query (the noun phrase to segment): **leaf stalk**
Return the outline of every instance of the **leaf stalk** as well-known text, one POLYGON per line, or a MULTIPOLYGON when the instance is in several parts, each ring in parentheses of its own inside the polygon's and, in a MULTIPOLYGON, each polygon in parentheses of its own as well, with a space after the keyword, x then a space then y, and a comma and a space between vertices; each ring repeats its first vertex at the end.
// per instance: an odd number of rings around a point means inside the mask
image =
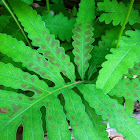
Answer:
POLYGON ((50 12, 49 0, 46 0, 47 10, 49 14, 50 12))
POLYGON ((6 8, 11 15, 12 17, 15 21, 23 35, 29 46, 32 47, 32 46, 27 37, 21 26, 16 18, 14 14, 8 5, 4 0, 2 0, 3 3, 6 8))
POLYGON ((130 3, 127 14, 124 21, 119 34, 117 42, 116 48, 119 48, 119 43, 124 29, 127 22, 132 8, 134 1, 135 0, 131 0, 130 3))

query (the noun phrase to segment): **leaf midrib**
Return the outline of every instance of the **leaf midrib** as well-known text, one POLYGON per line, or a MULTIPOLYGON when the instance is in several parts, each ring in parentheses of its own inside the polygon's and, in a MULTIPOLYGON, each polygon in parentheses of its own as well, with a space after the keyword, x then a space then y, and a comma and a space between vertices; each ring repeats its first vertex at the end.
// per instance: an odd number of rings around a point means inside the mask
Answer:
MULTIPOLYGON (((125 51, 126 52, 120 59, 116 64, 116 65, 112 70, 111 68, 111 73, 108 75, 106 76, 109 78, 106 78, 106 80, 102 86, 104 88, 108 81, 109 79, 110 81, 110 78, 112 74, 116 69, 120 63, 124 60, 125 56, 126 58, 129 53, 133 48, 132 46, 127 52, 125 51)), ((114 54, 109 54, 112 55, 114 54)), ((107 62, 109 62, 108 60, 107 62)), ((116 55, 116 54, 115 53, 115 55, 116 55)))

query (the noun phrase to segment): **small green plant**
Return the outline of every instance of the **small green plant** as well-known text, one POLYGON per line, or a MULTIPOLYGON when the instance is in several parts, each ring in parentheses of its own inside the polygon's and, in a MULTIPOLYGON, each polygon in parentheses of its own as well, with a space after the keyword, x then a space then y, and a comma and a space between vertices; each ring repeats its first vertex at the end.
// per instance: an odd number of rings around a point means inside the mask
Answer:
POLYGON ((97 7, 94 0, 81 0, 79 7, 78 12, 73 8, 71 14, 65 9, 63 1, 52 0, 53 4, 49 5, 49 1, 47 1, 47 7, 40 7, 34 10, 30 5, 33 1, 21 0, 10 0, 6 1, 2 0, 2 4, 4 4, 12 16, 3 9, 0 18, 0 34, 0 50, 1 54, 0 71, 0 85, 2 85, 0 92, 0 108, 5 108, 10 111, 6 113, 0 113, 0 140, 16 140, 16 132, 21 123, 23 126, 23 140, 44 140, 44 132, 47 132, 49 140, 71 140, 71 134, 68 128, 70 124, 73 131, 73 136, 78 140, 108 140, 108 134, 105 130, 106 126, 103 121, 109 121, 110 127, 114 128, 126 138, 129 140, 140 140, 140 128, 136 119, 132 117, 132 113, 134 102, 140 99, 140 86, 139 82, 140 78, 140 34, 139 25, 140 23, 139 8, 134 5, 135 9, 132 7, 135 0, 131 0, 129 6, 127 1, 123 0, 118 3, 117 0, 105 0, 97 3, 97 7), (126 104, 125 109, 120 99, 125 98, 126 104), (57 15, 49 15, 52 8, 57 15), (18 27, 12 26, 16 20, 18 27), (137 78, 133 79, 133 74, 137 74, 137 78), (59 4, 58 8, 53 8, 59 4), (127 76, 126 80, 123 76, 127 76), (48 8, 48 14, 46 11, 48 8), (77 15, 75 20, 76 13, 77 15))

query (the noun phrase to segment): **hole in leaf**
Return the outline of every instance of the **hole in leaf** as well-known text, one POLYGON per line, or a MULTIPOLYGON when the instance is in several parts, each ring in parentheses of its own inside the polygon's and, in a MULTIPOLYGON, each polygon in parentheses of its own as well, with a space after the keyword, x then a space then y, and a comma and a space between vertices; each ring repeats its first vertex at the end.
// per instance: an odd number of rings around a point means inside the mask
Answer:
POLYGON ((31 91, 26 90, 28 91, 24 91, 20 89, 18 91, 19 94, 23 94, 28 97, 30 97, 34 96, 35 93, 31 91))
POLYGON ((68 78, 61 72, 60 71, 61 76, 65 79, 64 80, 66 83, 71 82, 69 78, 68 78))
POLYGON ((9 109, 5 108, 0 108, 0 113, 9 113, 11 111, 9 109))
POLYGON ((45 59, 48 61, 48 59, 46 57, 45 59))
POLYGON ((42 115, 41 119, 42 121, 42 125, 44 132, 45 135, 46 129, 46 110, 45 106, 42 106, 40 109, 42 115))
POLYGON ((62 105, 64 113, 66 114, 67 112, 65 109, 65 100, 63 94, 62 93, 57 96, 57 97, 60 101, 61 106, 62 105))
POLYGON ((16 140, 22 140, 23 138, 23 126, 24 125, 20 124, 17 130, 16 136, 16 140))
POLYGON ((38 53, 41 55, 43 55, 43 53, 38 53))
POLYGON ((42 80, 46 82, 49 87, 54 87, 55 85, 55 83, 50 80, 46 79, 39 78, 42 80))
POLYGON ((38 50, 40 48, 38 47, 32 47, 36 50, 38 50))
POLYGON ((26 93, 25 91, 25 95, 29 97, 32 97, 35 93, 31 91, 27 91, 26 93))

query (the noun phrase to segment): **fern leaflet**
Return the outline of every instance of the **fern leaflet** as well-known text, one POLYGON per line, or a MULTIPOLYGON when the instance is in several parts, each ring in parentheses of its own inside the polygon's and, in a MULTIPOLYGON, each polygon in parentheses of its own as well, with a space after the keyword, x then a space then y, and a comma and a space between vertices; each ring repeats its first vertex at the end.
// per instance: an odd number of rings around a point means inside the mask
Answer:
POLYGON ((107 93, 116 85, 121 77, 128 72, 128 68, 132 68, 134 66, 134 62, 139 62, 140 60, 140 55, 139 57, 140 49, 140 39, 139 41, 140 35, 140 31, 138 30, 134 31, 128 31, 125 33, 131 37, 122 37, 120 44, 120 48, 118 49, 111 49, 112 54, 107 55, 106 58, 109 61, 104 62, 102 65, 103 68, 99 71, 99 75, 98 79, 96 83, 97 88, 99 88, 103 89, 104 92, 107 93))
MULTIPOLYGON (((100 22, 106 21, 104 22, 107 24, 109 24, 113 19, 113 25, 115 26, 119 24, 121 24, 122 25, 124 21, 125 17, 127 13, 127 6, 124 6, 126 5, 122 2, 119 2, 119 4, 117 0, 104 0, 104 2, 100 2, 97 4, 98 6, 99 11, 105 11, 105 13, 101 14, 99 18, 100 22)), ((129 24, 132 25, 136 23, 140 23, 140 19, 139 12, 136 10, 135 10, 132 8, 130 15, 128 19, 129 24)))
POLYGON ((50 14, 46 15, 47 16, 42 16, 42 20, 44 21, 46 26, 50 31, 53 34, 57 37, 59 37, 60 40, 65 41, 65 40, 69 42, 71 41, 72 34, 72 30, 74 26, 75 20, 74 18, 69 20, 67 19, 69 18, 65 17, 62 13, 59 13, 59 14, 55 16, 50 14))
POLYGON ((137 78, 130 81, 127 77, 127 79, 121 79, 117 85, 107 94, 111 95, 115 95, 119 97, 124 97, 126 99, 130 99, 134 101, 139 100, 140 100, 140 96, 139 92, 140 94, 140 89, 139 80, 137 78))
POLYGON ((92 48, 91 44, 92 44, 94 40, 93 41, 92 35, 93 37, 93 32, 92 34, 93 29, 92 22, 94 21, 95 17, 94 18, 95 12, 95 2, 94 2, 91 0, 82 0, 79 6, 79 12, 78 12, 76 21, 74 30, 73 31, 74 34, 73 39, 74 40, 73 45, 74 48, 73 53, 75 55, 75 59, 74 60, 78 68, 78 71, 81 77, 81 79, 84 79, 85 75, 85 73, 87 70, 89 65, 88 62, 90 60, 91 56, 89 53, 91 52, 92 48), (87 14, 88 12, 88 16, 87 14))

